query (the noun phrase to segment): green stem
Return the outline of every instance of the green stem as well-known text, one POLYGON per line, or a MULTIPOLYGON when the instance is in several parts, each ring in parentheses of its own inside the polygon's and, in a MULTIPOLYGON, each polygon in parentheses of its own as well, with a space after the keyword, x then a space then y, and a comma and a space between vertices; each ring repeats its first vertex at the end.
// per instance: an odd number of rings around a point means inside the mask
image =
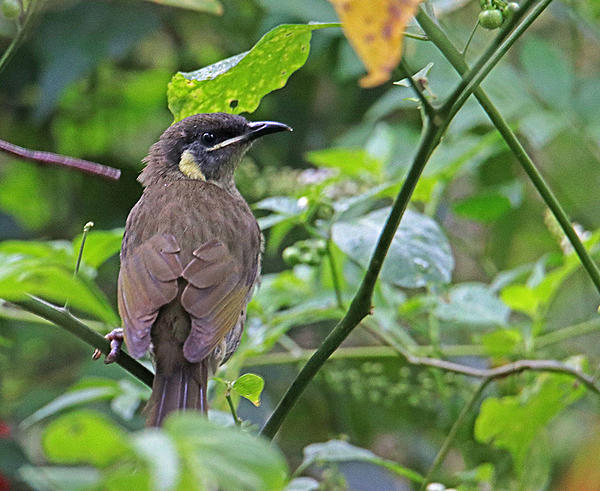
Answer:
POLYGON ((420 488, 421 491, 425 490, 433 475, 443 462, 455 439, 457 433, 468 415, 474 408, 484 390, 491 381, 491 378, 487 378, 482 381, 477 389, 463 408, 450 430, 427 473, 423 482, 420 488))
POLYGON ((231 397, 230 390, 228 389, 226 393, 226 399, 232 415, 235 425, 239 426, 241 423, 240 419, 238 418, 236 410, 231 397))
POLYGON ((326 249, 328 261, 332 278, 332 281, 336 298, 337 305, 341 310, 345 310, 345 306, 343 300, 341 289, 341 284, 336 265, 333 255, 332 246, 332 241, 330 237, 326 243, 326 249))
POLYGON ((534 340, 536 347, 541 348, 553 344, 558 343, 591 333, 597 333, 600 329, 600 319, 596 318, 581 323, 565 327, 538 337, 534 340))
MULTIPOLYGON (((480 86, 474 92, 475 97, 507 144, 530 179, 536 189, 557 220, 573 247, 581 262, 597 289, 600 293, 600 271, 589 255, 574 229, 566 213, 560 203, 511 129, 498 110, 480 86)), ((451 42, 446 35, 424 11, 420 10, 416 17, 418 22, 431 40, 461 76, 470 70, 460 53, 451 42)))
POLYGON ((20 44, 24 41, 27 31, 35 12, 38 8, 41 2, 37 0, 32 0, 26 13, 22 24, 18 26, 17 34, 13 39, 0 58, 0 73, 1 73, 15 53, 20 44))
MULTIPOLYGON (((110 353, 110 342, 98 333, 85 325, 66 310, 55 306, 36 297, 31 296, 27 301, 12 302, 25 310, 41 317, 64 329, 105 354, 110 353)), ((120 351, 115 362, 151 388, 154 376, 148 369, 123 351, 120 351)))

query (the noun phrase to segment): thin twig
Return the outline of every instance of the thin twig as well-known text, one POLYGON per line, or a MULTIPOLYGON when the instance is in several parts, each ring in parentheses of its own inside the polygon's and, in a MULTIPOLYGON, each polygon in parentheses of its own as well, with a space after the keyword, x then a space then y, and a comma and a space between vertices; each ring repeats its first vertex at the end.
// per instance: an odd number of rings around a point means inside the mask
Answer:
POLYGON ((420 490, 424 491, 432 476, 443 462, 454 440, 459 429, 468 415, 475 406, 484 390, 491 381, 491 379, 484 379, 466 404, 465 404, 450 430, 427 473, 424 480, 421 485, 420 490))
POLYGON ((432 119, 436 117, 436 111, 428 99, 423 90, 421 83, 416 81, 415 80, 412 75, 414 73, 405 60, 401 59, 399 66, 400 70, 403 72, 403 76, 408 79, 410 84, 417 95, 428 117, 432 119))
POLYGON ((78 170, 82 172, 112 180, 119 180, 121 171, 118 169, 89 161, 72 157, 57 154, 49 152, 30 150, 2 140, 0 140, 0 151, 16 156, 23 159, 39 163, 57 165, 78 170))

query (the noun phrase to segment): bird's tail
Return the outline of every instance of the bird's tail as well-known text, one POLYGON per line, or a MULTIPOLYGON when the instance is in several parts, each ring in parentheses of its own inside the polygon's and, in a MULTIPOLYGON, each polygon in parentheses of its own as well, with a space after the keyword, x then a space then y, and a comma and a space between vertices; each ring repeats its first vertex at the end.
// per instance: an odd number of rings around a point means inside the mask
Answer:
POLYGON ((163 419, 171 412, 177 410, 198 410, 206 413, 208 409, 207 402, 207 385, 208 373, 207 360, 196 363, 184 363, 170 370, 168 374, 157 368, 152 389, 152 393, 145 410, 147 421, 147 426, 161 426, 163 419))

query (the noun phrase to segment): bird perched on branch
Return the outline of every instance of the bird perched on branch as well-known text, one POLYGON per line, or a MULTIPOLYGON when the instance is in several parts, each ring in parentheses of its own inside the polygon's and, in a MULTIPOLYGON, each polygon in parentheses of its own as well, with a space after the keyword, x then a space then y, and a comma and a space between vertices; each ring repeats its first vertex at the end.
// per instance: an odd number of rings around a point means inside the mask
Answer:
POLYGON ((121 266, 118 282, 118 305, 124 328, 125 341, 131 356, 141 357, 152 347, 156 369, 151 398, 146 409, 148 426, 158 426, 169 412, 180 409, 207 410, 207 379, 238 347, 244 323, 246 306, 252 294, 260 269, 261 235, 257 222, 234 183, 234 171, 253 141, 263 135, 292 129, 285 124, 274 122, 248 122, 244 117, 222 113, 192 115, 168 128, 151 148, 139 180, 144 187, 143 195, 128 215, 121 251, 121 266))

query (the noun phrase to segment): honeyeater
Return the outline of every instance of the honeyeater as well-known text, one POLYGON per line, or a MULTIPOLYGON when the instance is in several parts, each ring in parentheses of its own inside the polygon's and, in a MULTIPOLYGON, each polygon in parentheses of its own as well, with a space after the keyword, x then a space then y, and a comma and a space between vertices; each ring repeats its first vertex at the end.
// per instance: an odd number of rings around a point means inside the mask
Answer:
POLYGON ((170 411, 193 409, 207 412, 207 378, 234 353, 239 344, 248 303, 260 273, 261 235, 256 219, 235 185, 234 171, 254 140, 264 135, 292 129, 284 124, 270 121, 250 122, 240 116, 221 113, 193 115, 171 126, 151 148, 139 178, 144 188, 142 196, 128 215, 121 251, 121 265, 118 280, 118 305, 123 324, 126 345, 131 356, 140 357, 151 349, 155 366, 155 377, 146 412, 148 426, 158 426, 170 411))

